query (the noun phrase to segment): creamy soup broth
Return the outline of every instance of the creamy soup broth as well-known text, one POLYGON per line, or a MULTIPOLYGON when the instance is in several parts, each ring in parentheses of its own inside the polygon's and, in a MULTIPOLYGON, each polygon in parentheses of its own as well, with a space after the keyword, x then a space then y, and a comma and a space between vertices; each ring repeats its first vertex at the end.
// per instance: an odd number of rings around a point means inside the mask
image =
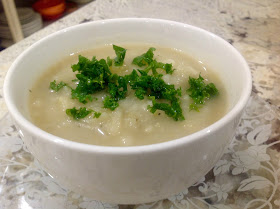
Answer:
MULTIPOLYGON (((84 105, 77 100, 71 99, 71 90, 65 86, 59 92, 52 92, 49 88, 50 82, 54 80, 58 82, 63 81, 70 84, 74 87, 75 73, 72 72, 71 65, 78 63, 78 54, 80 54, 90 59, 94 56, 98 59, 109 57, 116 57, 111 45, 104 46, 104 47, 71 55, 67 57, 47 70, 35 83, 33 87, 30 91, 29 108, 32 121, 40 128, 54 135, 77 142, 89 144, 109 146, 131 146, 153 144, 176 139, 191 134, 208 126, 221 118, 227 112, 227 99, 226 92, 218 75, 213 72, 204 64, 175 49, 165 48, 157 46, 151 46, 156 48, 155 54, 154 58, 158 61, 166 63, 172 63, 175 70, 172 75, 166 75, 162 70, 157 71, 164 74, 163 79, 169 84, 174 84, 176 88, 182 87, 181 107, 182 107, 185 120, 181 121, 176 121, 169 117, 162 111, 157 111, 153 114, 149 111, 147 106, 153 103, 147 98, 140 100, 134 96, 134 91, 129 89, 127 98, 119 101, 119 107, 113 111, 103 108, 103 100, 106 95, 102 92, 93 95, 97 99, 84 105), (189 105, 192 101, 186 92, 189 76, 197 78, 200 73, 206 82, 213 82, 219 91, 219 95, 212 99, 209 99, 199 112, 193 111, 189 111, 189 105), (79 120, 74 120, 65 113, 66 109, 74 107, 86 107, 102 113, 99 118, 93 118, 93 114, 79 120)), ((139 67, 131 64, 134 57, 138 56, 144 53, 149 49, 150 45, 145 45, 129 44, 131 45, 120 45, 127 49, 123 67, 112 67, 111 72, 120 75, 130 74, 133 69, 139 69, 139 67)))

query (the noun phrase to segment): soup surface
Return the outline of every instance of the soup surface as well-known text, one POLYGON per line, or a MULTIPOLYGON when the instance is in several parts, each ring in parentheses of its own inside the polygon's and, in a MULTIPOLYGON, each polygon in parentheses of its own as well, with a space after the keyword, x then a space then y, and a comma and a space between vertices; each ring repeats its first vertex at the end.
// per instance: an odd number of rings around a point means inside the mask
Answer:
MULTIPOLYGON (((159 68, 158 72, 163 74, 163 80, 169 84, 174 84, 175 88, 182 88, 182 94, 180 100, 185 120, 176 121, 166 115, 164 111, 157 110, 154 114, 150 112, 148 105, 152 105, 152 101, 146 96, 142 101, 135 97, 133 90, 129 88, 126 99, 119 101, 119 106, 114 111, 104 108, 102 102, 107 94, 102 91, 94 94, 94 100, 85 104, 80 103, 77 99, 71 99, 71 89, 67 87, 63 87, 60 91, 56 92, 49 90, 50 82, 54 80, 58 82, 63 81, 73 87, 75 87, 75 75, 70 66, 78 62, 78 54, 72 54, 46 71, 35 83, 30 91, 29 108, 32 122, 45 131, 60 137, 82 143, 107 146, 129 146, 144 145, 158 143, 175 139, 188 135, 204 128, 210 125, 221 118, 227 112, 227 99, 226 92, 220 79, 215 73, 201 62, 193 59, 187 55, 175 49, 165 48, 157 46, 152 46, 156 48, 154 52, 154 57, 157 61, 167 63, 172 63, 175 69, 172 75, 167 74, 159 68), (189 87, 188 81, 189 76, 198 78, 200 74, 207 83, 213 82, 219 91, 219 95, 206 101, 205 105, 197 111, 189 111, 189 105, 193 102, 186 91, 189 87), (77 121, 65 113, 67 109, 74 107, 85 107, 101 113, 100 117, 96 118, 91 114, 77 121)), ((132 63, 133 58, 144 53, 149 49, 150 45, 127 44, 121 46, 127 49, 126 55, 123 66, 119 67, 114 66, 110 67, 111 72, 121 75, 126 75, 131 73, 133 69, 142 69, 132 63)), ((80 54, 90 59, 94 56, 98 59, 116 56, 111 44, 106 46, 89 51, 80 52, 80 54)))

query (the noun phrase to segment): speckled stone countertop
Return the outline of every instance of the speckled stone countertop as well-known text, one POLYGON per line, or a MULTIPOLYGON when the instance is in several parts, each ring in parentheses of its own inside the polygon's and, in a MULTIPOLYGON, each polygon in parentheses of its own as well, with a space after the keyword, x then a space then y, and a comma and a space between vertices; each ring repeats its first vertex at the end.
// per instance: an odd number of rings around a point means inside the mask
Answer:
MULTIPOLYGON (((235 138, 227 153, 217 164, 212 172, 199 182, 193 188, 197 186, 197 190, 191 188, 167 200, 147 205, 133 206, 123 206, 111 205, 83 198, 76 194, 55 187, 53 182, 47 190, 57 194, 66 196, 67 201, 62 204, 60 200, 53 200, 53 205, 43 206, 42 197, 37 206, 30 206, 30 208, 131 208, 229 208, 280 208, 280 167, 279 155, 280 143, 279 134, 280 99, 280 0, 237 0, 233 1, 227 0, 141 0, 96 0, 18 43, 0 53, 0 135, 3 143, 10 144, 12 151, 9 156, 21 155, 25 157, 28 152, 17 138, 8 143, 6 139, 17 135, 7 113, 3 98, 2 86, 5 75, 14 59, 33 43, 50 34, 64 28, 85 22, 103 19, 129 17, 143 17, 167 19, 181 22, 197 26, 212 32, 225 39, 241 52, 249 64, 253 78, 253 91, 251 100, 235 138), (224 183, 234 181, 236 185, 224 183)), ((25 198, 25 203, 32 203, 36 195, 28 193, 27 189, 22 191, 17 187, 17 194, 25 198)), ((11 202, 0 198, 0 208, 16 208, 10 196, 11 202), (1 205, 5 200, 7 205, 1 205)), ((1 164, 7 160, 0 148, 0 177, 3 175, 1 164)), ((39 168, 34 160, 27 161, 25 166, 39 168)), ((49 185, 46 181, 50 182, 46 175, 42 173, 40 182, 49 185)), ((9 159, 9 167, 18 161, 9 159)), ((4 177, 2 176, 2 186, 8 184, 3 183, 4 177)), ((45 198, 50 201, 51 194, 45 198)))

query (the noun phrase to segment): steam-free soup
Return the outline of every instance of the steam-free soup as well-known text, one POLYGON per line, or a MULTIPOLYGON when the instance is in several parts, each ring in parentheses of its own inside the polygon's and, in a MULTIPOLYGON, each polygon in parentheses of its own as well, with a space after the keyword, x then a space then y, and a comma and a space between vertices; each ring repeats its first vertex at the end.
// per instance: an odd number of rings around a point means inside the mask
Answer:
MULTIPOLYGON (((40 128, 54 135, 77 142, 89 144, 109 146, 131 146, 153 144, 176 139, 191 134, 204 128, 210 125, 221 118, 227 112, 227 96, 222 82, 217 74, 200 61, 193 59, 186 54, 178 50, 156 46, 156 51, 154 51, 154 57, 158 62, 171 63, 175 69, 172 75, 166 74, 160 69, 157 71, 163 74, 162 78, 166 83, 175 85, 175 88, 181 88, 182 92, 180 99, 181 106, 185 120, 177 121, 167 116, 163 110, 157 110, 153 115, 147 106, 152 105, 152 101, 147 96, 142 100, 138 99, 134 94, 136 92, 129 88, 125 99, 119 101, 119 106, 113 111, 104 107, 103 102, 106 95, 103 91, 93 94, 94 100, 85 104, 80 103, 77 99, 71 99, 71 89, 66 86, 57 92, 51 91, 49 87, 51 81, 55 80, 58 82, 63 81, 73 87, 77 84, 73 81, 76 73, 72 72, 71 65, 78 63, 78 54, 80 54, 91 59, 93 55, 98 59, 105 58, 109 56, 113 58, 115 54, 110 44, 100 48, 75 54, 72 54, 50 68, 36 81, 33 87, 30 91, 29 108, 32 121, 40 128), (188 82, 189 76, 197 78, 200 74, 207 83, 213 82, 219 91, 219 95, 206 101, 205 105, 197 111, 189 111, 189 105, 193 102, 186 91, 189 86, 188 82), (102 114, 96 119, 92 113, 84 118, 76 120, 66 114, 66 110, 75 107, 86 107, 102 114)), ((133 58, 146 52, 150 45, 145 45, 132 44, 128 45, 122 45, 127 51, 123 66, 118 67, 114 66, 110 67, 111 71, 119 75, 125 75, 130 74, 133 69, 143 69, 131 63, 133 58)))

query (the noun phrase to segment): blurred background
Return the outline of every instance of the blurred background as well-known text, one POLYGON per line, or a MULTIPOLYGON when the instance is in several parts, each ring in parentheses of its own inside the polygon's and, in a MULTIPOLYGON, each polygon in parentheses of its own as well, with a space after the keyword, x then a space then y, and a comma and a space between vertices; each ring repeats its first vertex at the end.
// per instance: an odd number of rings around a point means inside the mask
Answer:
POLYGON ((94 0, 0 0, 0 51, 21 40, 29 36, 39 30, 67 15, 94 0))

